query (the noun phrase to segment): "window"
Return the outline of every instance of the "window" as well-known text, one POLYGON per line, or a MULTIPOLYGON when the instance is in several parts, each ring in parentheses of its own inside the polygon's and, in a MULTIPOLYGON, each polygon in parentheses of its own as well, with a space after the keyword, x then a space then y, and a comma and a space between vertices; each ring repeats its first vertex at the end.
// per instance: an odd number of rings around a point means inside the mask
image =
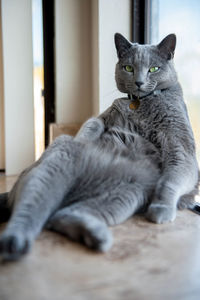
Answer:
POLYGON ((35 159, 37 160, 40 156, 44 150, 44 124, 45 120, 44 115, 44 97, 42 96, 42 92, 44 89, 44 73, 43 50, 43 39, 42 8, 42 0, 32 0, 32 25, 33 47, 33 64, 34 64, 33 68, 34 90, 34 120, 35 142, 35 159))
POLYGON ((175 33, 177 37, 177 45, 174 60, 180 83, 183 89, 184 97, 188 110, 195 138, 197 149, 197 157, 200 164, 200 87, 199 83, 200 73, 200 5, 200 1, 196 0, 170 0, 166 1, 162 0, 133 0, 133 42, 157 44, 167 35, 171 33, 175 33))
POLYGON ((177 45, 174 60, 180 83, 183 89, 184 99, 187 105, 195 137, 197 148, 197 156, 200 163, 200 88, 199 84, 200 72, 200 30, 199 32, 200 24, 200 1, 196 0, 170 0, 166 1, 158 0, 152 0, 150 8, 150 42, 155 44, 170 33, 175 33, 177 37, 177 45))

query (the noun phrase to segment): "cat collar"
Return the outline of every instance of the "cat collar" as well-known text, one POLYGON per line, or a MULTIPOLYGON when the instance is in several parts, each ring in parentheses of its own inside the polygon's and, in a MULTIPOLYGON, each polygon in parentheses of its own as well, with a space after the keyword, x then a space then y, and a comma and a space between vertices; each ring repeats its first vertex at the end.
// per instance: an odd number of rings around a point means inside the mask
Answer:
POLYGON ((153 91, 145 95, 140 97, 138 96, 136 96, 132 94, 128 94, 128 99, 132 100, 133 101, 129 104, 129 108, 133 110, 136 110, 140 105, 140 100, 147 97, 151 95, 156 95, 160 93, 162 91, 160 90, 155 90, 157 91, 153 91))
POLYGON ((147 97, 151 95, 157 94, 157 92, 155 91, 153 91, 145 95, 140 97, 132 94, 128 94, 128 98, 131 100, 140 100, 147 97))

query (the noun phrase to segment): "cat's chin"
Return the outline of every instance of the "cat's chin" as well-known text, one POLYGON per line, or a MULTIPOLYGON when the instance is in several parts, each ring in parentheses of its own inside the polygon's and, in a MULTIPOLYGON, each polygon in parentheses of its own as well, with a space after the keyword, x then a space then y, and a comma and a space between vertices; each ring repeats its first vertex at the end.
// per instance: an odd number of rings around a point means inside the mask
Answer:
POLYGON ((154 89, 152 90, 145 91, 141 89, 133 90, 129 91, 131 90, 127 90, 118 86, 118 90, 122 93, 129 94, 127 95, 132 95, 136 97, 144 97, 154 92, 154 89))
POLYGON ((138 98, 143 97, 144 97, 148 95, 149 95, 149 94, 154 92, 154 90, 145 91, 141 90, 136 90, 138 91, 132 91, 127 93, 136 97, 140 97, 138 98))

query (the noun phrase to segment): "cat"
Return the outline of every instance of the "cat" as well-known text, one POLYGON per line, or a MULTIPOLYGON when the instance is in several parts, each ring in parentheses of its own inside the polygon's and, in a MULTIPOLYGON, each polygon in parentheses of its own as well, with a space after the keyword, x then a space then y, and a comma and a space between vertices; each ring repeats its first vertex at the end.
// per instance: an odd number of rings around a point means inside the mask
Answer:
POLYGON ((115 33, 115 42, 118 58, 115 75, 117 86, 120 92, 128 94, 128 97, 116 99, 108 109, 97 117, 93 117, 85 122, 75 137, 64 135, 59 137, 48 147, 39 160, 22 172, 11 191, 0 196, 0 206, 6 213, 11 212, 10 219, 0 238, 0 256, 6 260, 14 260, 18 259, 28 252, 32 244, 43 228, 55 231, 63 234, 75 241, 81 242, 90 248, 99 251, 108 251, 112 245, 112 236, 108 226, 116 225, 123 222, 138 212, 144 212, 148 220, 158 223, 170 222, 175 219, 178 205, 183 204, 188 208, 191 204, 189 200, 195 193, 198 181, 198 166, 195 153, 195 143, 182 92, 174 67, 173 60, 176 43, 176 37, 173 33, 166 37, 157 45, 143 45, 132 43, 120 34, 115 33))

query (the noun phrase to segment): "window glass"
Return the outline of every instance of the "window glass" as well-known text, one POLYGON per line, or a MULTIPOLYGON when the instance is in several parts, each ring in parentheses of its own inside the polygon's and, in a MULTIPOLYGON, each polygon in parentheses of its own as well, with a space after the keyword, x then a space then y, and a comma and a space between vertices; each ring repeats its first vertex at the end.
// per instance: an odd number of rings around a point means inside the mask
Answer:
POLYGON ((177 45, 175 55, 175 64, 179 79, 183 89, 184 95, 184 99, 187 105, 195 137, 197 149, 197 156, 200 163, 200 1, 198 0, 151 0, 150 16, 150 42, 156 44, 170 33, 175 33, 177 37, 177 45))
POLYGON ((44 89, 44 77, 43 54, 43 34, 42 11, 42 0, 32 0, 32 20, 33 42, 33 61, 34 67, 33 65, 34 91, 34 119, 35 141, 35 159, 37 160, 41 155, 44 150, 44 128, 45 124, 44 113, 44 98, 42 92, 44 89))

